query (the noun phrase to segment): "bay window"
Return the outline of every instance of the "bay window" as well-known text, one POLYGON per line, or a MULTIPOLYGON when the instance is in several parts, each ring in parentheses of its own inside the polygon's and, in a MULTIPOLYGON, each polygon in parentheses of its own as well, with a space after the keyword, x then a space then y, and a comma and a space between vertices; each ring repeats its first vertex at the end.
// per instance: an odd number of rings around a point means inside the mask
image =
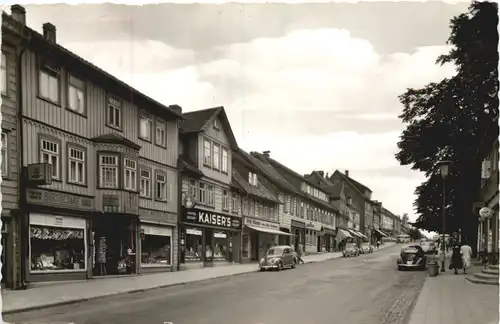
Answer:
POLYGON ((100 172, 100 186, 104 188, 118 188, 118 157, 113 155, 100 155, 99 163, 100 162, 99 168, 100 172))

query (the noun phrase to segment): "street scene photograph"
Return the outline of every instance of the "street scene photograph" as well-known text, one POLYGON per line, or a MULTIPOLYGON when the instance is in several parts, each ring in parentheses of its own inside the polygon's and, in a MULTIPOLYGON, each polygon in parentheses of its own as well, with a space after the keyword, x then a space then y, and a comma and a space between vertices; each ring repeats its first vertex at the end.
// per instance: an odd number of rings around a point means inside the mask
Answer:
POLYGON ((245 0, 240 2, 165 3, 150 1, 11 3, 2 5, 1 50, 1 310, 0 323, 11 324, 499 324, 499 152, 498 3, 466 0, 421 1, 270 2, 245 0))

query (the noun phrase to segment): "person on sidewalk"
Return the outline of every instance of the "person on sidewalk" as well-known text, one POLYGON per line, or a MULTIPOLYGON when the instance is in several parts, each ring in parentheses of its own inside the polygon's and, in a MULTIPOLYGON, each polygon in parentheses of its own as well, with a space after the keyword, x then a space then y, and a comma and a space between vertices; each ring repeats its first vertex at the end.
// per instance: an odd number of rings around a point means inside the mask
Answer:
POLYGON ((467 274, 467 270, 470 266, 471 264, 472 252, 472 248, 468 245, 466 241, 465 240, 460 249, 463 261, 463 269, 465 274, 467 274))
POLYGON ((380 240, 379 241, 378 239, 376 244, 377 250, 378 250, 380 246, 380 240))
POLYGON ((305 264, 304 260, 302 259, 302 255, 303 251, 302 250, 302 246, 300 244, 296 244, 296 250, 295 248, 297 255, 298 261, 297 261, 300 265, 300 263, 305 264))
POLYGON ((463 265, 462 256, 460 252, 460 247, 457 245, 453 248, 451 260, 449 267, 450 270, 454 269, 455 274, 458 274, 458 269, 463 269, 464 266, 463 265))

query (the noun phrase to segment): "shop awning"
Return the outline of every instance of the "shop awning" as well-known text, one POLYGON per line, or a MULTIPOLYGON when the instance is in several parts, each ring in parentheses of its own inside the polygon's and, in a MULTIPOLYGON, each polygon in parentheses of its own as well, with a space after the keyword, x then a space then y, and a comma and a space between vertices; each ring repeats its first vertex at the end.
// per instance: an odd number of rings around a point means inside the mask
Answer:
POLYGON ((322 230, 325 233, 323 234, 335 236, 336 234, 334 230, 327 228, 323 227, 322 230))
POLYGON ((387 235, 383 232, 377 229, 373 229, 376 230, 374 231, 378 233, 383 237, 388 237, 388 235, 387 235))
POLYGON ((348 238, 352 238, 352 236, 349 232, 349 231, 341 229, 338 229, 336 237, 337 242, 338 241, 342 241, 344 239, 348 238))
POLYGON ((278 235, 290 236, 293 234, 288 233, 278 230, 266 228, 256 226, 244 225, 251 229, 257 231, 265 233, 273 234, 278 235))
POLYGON ((368 237, 360 232, 357 231, 353 231, 357 236, 364 239, 368 239, 368 237))

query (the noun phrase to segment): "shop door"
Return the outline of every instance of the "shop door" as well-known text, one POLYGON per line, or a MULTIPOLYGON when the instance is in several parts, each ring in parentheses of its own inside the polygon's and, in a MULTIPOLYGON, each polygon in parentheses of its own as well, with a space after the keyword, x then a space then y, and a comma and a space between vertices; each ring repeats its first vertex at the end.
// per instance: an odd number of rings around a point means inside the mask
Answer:
POLYGON ((214 249, 213 238, 213 230, 209 229, 205 229, 205 233, 204 238, 205 238, 204 251, 204 256, 205 256, 203 260, 204 264, 205 267, 209 267, 213 266, 213 253, 214 249))
POLYGON ((258 261, 259 242, 259 236, 257 232, 251 232, 251 260, 254 261, 258 261))

